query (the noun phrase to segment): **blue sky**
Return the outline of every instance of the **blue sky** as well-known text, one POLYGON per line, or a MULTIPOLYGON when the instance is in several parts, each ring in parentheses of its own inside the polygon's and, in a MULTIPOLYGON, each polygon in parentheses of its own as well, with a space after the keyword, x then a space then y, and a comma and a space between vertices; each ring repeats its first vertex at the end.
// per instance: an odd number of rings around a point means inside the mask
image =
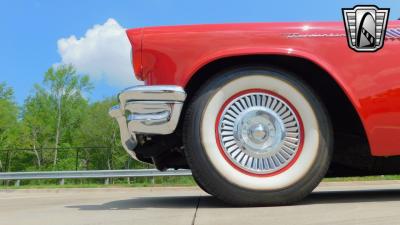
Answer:
MULTIPOLYGON (((283 1, 248 0, 244 1, 225 0, 227 1, 205 0, 198 1, 182 0, 125 0, 112 1, 90 0, 75 1, 39 0, 34 1, 24 0, 0 0, 0 25, 1 29, 0 44, 0 82, 4 81, 15 89, 16 101, 21 104, 31 92, 34 83, 42 82, 44 72, 52 65, 61 61, 57 48, 57 41, 62 38, 67 38, 74 34, 78 39, 85 35, 86 31, 96 24, 104 24, 109 18, 113 18, 123 27, 128 28, 158 25, 196 24, 203 23, 254 22, 291 21, 330 21, 341 20, 341 7, 351 7, 357 4, 375 4, 381 7, 391 7, 391 19, 397 19, 400 15, 400 1, 283 1)), ((91 94, 91 100, 96 100, 106 96, 112 96, 123 87, 110 84, 104 80, 100 79, 95 82, 96 87, 91 94)))

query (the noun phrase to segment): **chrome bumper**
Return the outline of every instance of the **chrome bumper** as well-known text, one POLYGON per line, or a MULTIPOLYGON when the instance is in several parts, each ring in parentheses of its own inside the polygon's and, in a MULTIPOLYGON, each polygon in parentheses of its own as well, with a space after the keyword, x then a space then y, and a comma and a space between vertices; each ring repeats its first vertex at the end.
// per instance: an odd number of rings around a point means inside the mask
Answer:
POLYGON ((183 104, 186 97, 185 91, 179 86, 162 85, 158 86, 136 86, 126 89, 118 95, 119 101, 119 105, 112 107, 109 111, 109 115, 117 120, 120 130, 122 144, 124 148, 133 158, 137 159, 135 152, 133 151, 137 144, 136 134, 156 134, 163 135, 172 133, 175 129, 178 123, 183 104))

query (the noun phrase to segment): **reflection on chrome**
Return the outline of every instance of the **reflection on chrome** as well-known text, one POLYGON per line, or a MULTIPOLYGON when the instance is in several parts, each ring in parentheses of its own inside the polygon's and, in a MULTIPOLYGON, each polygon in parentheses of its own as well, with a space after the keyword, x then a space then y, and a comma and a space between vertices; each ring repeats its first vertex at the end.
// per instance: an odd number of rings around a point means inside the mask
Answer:
POLYGON ((133 151, 137 144, 136 134, 169 134, 174 131, 178 123, 180 115, 186 95, 186 94, 182 87, 169 85, 160 85, 158 86, 136 86, 128 88, 123 91, 118 95, 119 101, 119 105, 112 107, 109 111, 109 115, 117 120, 120 130, 122 144, 124 148, 133 158, 138 159, 133 151))

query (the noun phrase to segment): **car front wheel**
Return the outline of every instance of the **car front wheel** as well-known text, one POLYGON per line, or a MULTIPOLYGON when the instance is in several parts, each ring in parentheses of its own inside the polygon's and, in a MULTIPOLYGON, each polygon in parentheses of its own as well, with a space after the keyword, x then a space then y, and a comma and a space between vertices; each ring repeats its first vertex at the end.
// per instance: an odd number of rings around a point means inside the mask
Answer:
POLYGON ((224 201, 237 205, 276 205, 292 203, 301 199, 310 193, 319 183, 326 173, 330 161, 332 149, 332 133, 329 119, 322 103, 309 87, 295 75, 277 69, 261 67, 244 67, 217 74, 214 78, 203 85, 192 99, 191 104, 186 112, 184 126, 184 145, 187 159, 193 175, 198 183, 211 193, 224 201))

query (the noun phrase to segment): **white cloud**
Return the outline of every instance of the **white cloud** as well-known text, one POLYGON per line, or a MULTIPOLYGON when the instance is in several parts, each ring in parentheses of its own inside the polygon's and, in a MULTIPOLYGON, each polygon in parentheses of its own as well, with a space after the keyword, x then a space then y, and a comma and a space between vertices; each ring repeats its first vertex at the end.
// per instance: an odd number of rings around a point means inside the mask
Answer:
POLYGON ((90 75, 92 79, 96 81, 101 80, 105 80, 109 85, 120 88, 140 83, 135 79, 130 59, 130 51, 131 47, 124 28, 114 19, 110 18, 103 25, 96 25, 88 30, 86 32, 84 36, 79 38, 73 35, 67 38, 59 39, 57 43, 58 47, 58 51, 61 57, 61 63, 70 64, 74 65, 78 72, 90 75))

